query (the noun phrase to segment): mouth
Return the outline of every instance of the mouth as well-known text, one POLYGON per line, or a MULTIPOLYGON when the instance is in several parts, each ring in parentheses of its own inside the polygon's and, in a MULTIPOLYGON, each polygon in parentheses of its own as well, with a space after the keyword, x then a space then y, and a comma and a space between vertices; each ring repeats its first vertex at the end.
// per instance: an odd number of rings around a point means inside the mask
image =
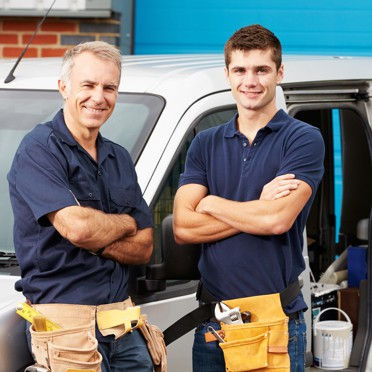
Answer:
POLYGON ((106 110, 105 108, 100 108, 85 106, 82 107, 87 110, 89 112, 93 114, 99 114, 106 110))
POLYGON ((263 92, 259 91, 242 91, 240 92, 246 96, 251 97, 255 97, 261 94, 263 92))

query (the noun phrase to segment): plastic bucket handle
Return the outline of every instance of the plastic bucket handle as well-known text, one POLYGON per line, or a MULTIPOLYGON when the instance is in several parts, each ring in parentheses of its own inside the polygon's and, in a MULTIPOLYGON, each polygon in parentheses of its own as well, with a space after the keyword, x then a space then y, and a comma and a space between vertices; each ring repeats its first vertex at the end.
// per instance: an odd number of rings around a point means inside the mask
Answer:
POLYGON ((314 328, 314 334, 315 336, 317 331, 316 326, 319 321, 321 315, 327 311, 331 310, 335 310, 341 312, 347 321, 348 323, 352 324, 352 323, 347 313, 342 310, 338 308, 332 307, 324 309, 320 312, 319 313, 316 317, 313 324, 314 328))

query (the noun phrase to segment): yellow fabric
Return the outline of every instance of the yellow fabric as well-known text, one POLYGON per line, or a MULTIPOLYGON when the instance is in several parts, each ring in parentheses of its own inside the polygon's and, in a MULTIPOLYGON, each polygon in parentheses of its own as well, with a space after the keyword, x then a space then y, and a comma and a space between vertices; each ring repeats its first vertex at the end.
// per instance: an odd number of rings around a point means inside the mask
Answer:
POLYGON ((136 324, 135 328, 141 325, 142 321, 140 317, 140 309, 139 305, 134 307, 129 307, 124 310, 115 309, 97 312, 97 324, 99 329, 103 330, 115 327, 124 324, 126 333, 132 330, 132 323, 136 324))
POLYGON ((251 322, 242 324, 233 324, 229 325, 221 322, 221 328, 225 334, 225 342, 219 344, 223 351, 225 359, 226 371, 231 372, 253 371, 266 372, 274 371, 277 372, 290 372, 290 362, 288 352, 288 318, 282 310, 279 294, 266 295, 250 297, 224 301, 223 302, 231 308, 239 306, 241 312, 248 311, 251 313, 251 322))

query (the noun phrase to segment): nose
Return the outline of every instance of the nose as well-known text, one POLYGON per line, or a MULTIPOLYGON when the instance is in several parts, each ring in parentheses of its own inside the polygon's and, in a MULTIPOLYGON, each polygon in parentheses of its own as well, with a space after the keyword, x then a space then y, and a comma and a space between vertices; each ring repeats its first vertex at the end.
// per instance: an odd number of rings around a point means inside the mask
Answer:
POLYGON ((104 102, 104 92, 102 87, 98 86, 96 86, 92 93, 92 99, 96 104, 100 104, 104 102))
POLYGON ((246 86, 256 86, 258 83, 257 75, 253 72, 252 71, 248 71, 244 74, 243 79, 243 84, 246 86))

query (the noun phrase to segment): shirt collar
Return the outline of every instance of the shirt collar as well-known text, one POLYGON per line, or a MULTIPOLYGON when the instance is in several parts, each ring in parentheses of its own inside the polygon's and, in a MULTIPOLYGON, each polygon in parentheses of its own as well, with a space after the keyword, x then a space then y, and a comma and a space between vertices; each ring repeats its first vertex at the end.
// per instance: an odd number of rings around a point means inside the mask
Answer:
MULTIPOLYGON (((279 109, 273 117, 264 128, 268 128, 272 131, 278 131, 282 126, 286 120, 286 113, 281 109, 279 109)), ((227 125, 225 129, 224 137, 229 138, 231 138, 240 133, 237 128, 237 122, 238 114, 237 112, 229 122, 227 122, 227 125)))
POLYGON ((239 131, 237 129, 237 122, 238 114, 237 112, 229 122, 227 122, 227 125, 225 129, 224 137, 227 138, 231 138, 239 134, 239 131))
MULTIPOLYGON (((71 146, 82 147, 78 143, 73 137, 71 133, 68 129, 64 119, 63 110, 64 109, 60 109, 55 116, 52 123, 53 129, 57 132, 60 139, 68 145, 71 146)), ((102 163, 105 158, 109 155, 115 157, 115 154, 113 150, 113 147, 109 145, 107 141, 102 137, 101 133, 98 133, 97 142, 97 147, 98 153, 99 163, 102 163)))
POLYGON ((287 116, 283 109, 279 109, 273 117, 266 126, 268 128, 272 131, 279 131, 282 126, 284 125, 287 120, 287 116))

